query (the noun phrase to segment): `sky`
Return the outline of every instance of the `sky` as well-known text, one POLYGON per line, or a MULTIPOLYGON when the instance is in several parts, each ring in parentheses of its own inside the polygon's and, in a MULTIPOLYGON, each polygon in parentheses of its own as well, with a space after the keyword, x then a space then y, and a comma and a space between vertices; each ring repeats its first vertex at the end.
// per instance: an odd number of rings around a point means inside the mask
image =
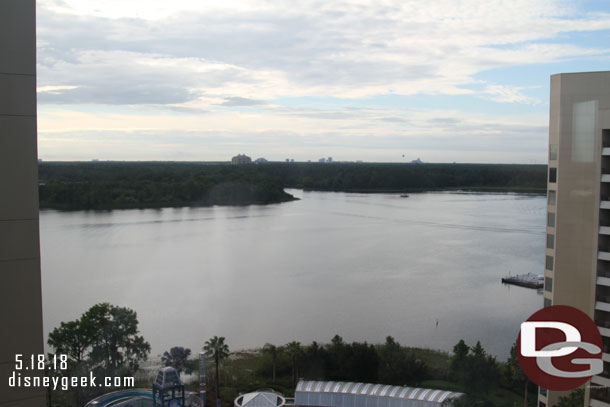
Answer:
POLYGON ((406 162, 419 158, 425 162, 543 163, 547 161, 549 76, 556 73, 610 70, 610 1, 495 0, 373 0, 369 1, 183 0, 37 0, 37 44, 39 157, 44 160, 94 160, 226 161, 240 153, 272 160, 316 161, 322 157, 333 157, 333 161, 406 162))

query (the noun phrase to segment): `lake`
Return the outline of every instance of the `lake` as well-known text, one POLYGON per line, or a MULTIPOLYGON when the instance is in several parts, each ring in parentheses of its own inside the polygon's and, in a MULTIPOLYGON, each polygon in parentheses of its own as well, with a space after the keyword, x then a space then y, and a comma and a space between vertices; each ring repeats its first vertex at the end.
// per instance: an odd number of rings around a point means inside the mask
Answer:
POLYGON ((63 212, 43 209, 40 214, 44 324, 45 334, 64 321, 76 319, 92 305, 103 301, 137 310, 141 334, 151 343, 153 357, 174 346, 187 346, 197 353, 205 341, 214 335, 225 336, 231 350, 261 347, 267 342, 279 345, 295 340, 307 345, 313 340, 326 343, 337 333, 347 341, 383 342, 388 334, 404 345, 428 347, 450 351, 461 338, 472 346, 479 339, 487 351, 504 361, 523 321, 543 305, 540 291, 501 284, 500 279, 507 274, 543 273, 545 237, 545 197, 514 194, 454 193, 444 192, 411 194, 407 199, 395 194, 358 194, 288 190, 301 200, 282 204, 261 206, 63 212))

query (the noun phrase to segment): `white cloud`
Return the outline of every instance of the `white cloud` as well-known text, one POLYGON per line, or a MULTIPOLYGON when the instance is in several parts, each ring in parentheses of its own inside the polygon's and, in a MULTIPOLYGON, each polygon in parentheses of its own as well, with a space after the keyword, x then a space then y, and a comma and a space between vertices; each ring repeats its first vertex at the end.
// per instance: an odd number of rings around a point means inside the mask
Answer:
MULTIPOLYGON (((230 146, 263 139, 289 149, 287 141, 332 146, 348 151, 346 136, 363 149, 373 149, 377 142, 390 148, 407 148, 411 141, 427 151, 434 150, 433 142, 448 144, 458 151, 462 142, 474 152, 478 149, 523 152, 524 146, 536 145, 543 158, 546 118, 498 117, 482 111, 479 115, 445 110, 371 109, 367 98, 379 95, 468 95, 513 105, 536 105, 542 103, 531 87, 498 79, 479 80, 476 75, 492 69, 580 60, 594 57, 609 58, 610 48, 603 40, 593 45, 572 40, 571 34, 610 29, 610 13, 589 13, 577 8, 578 3, 546 0, 441 0, 430 2, 412 0, 328 1, 281 1, 109 0, 102 2, 78 0, 38 0, 38 57, 41 152, 60 146, 62 137, 82 130, 84 139, 111 131, 123 135, 126 143, 138 132, 149 132, 153 146, 156 138, 176 134, 200 135, 206 141, 210 132, 232 138, 230 143, 216 142, 221 155, 232 151, 230 146), (302 97, 348 99, 354 108, 287 107, 281 99, 302 97), (105 106, 105 112, 86 113, 92 105, 105 106), (535 141, 531 145, 517 129, 535 141)), ((65 146, 78 144, 71 135, 65 146)), ((165 139, 164 145, 181 148, 165 139)))
MULTIPOLYGON (((551 62, 594 55, 607 55, 609 50, 570 44, 538 42, 572 31, 610 29, 610 14, 573 14, 565 3, 545 1, 453 1, 320 2, 304 1, 286 6, 286 2, 223 2, 220 8, 216 2, 117 1, 91 2, 65 0, 60 8, 55 0, 42 2, 40 8, 40 78, 48 87, 70 84, 70 75, 76 72, 82 86, 89 89, 114 87, 109 74, 116 75, 117 88, 123 88, 122 75, 136 87, 147 86, 156 74, 162 83, 160 99, 168 95, 168 103, 176 103, 176 92, 192 101, 200 94, 210 92, 219 97, 271 98, 275 96, 327 96, 357 98, 380 94, 460 94, 473 92, 462 87, 474 82, 473 76, 483 70, 509 66, 551 62), (149 21, 145 13, 159 14, 157 21, 149 21), (176 88, 169 96, 167 89, 176 88)), ((112 103, 111 98, 102 97, 98 103, 112 103)))
POLYGON ((528 96, 523 93, 524 88, 501 85, 487 85, 484 90, 484 94, 490 95, 490 99, 497 102, 516 103, 522 103, 535 105, 543 103, 539 99, 528 96))

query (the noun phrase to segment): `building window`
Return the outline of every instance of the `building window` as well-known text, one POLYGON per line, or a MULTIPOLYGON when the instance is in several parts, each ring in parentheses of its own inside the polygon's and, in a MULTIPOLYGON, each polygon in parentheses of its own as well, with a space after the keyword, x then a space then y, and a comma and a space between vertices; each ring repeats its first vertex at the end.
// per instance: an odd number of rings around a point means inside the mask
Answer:
POLYGON ((548 204, 551 205, 556 205, 556 191, 552 190, 549 190, 548 193, 548 204))
POLYGON ((555 144, 551 144, 549 147, 549 160, 557 160, 558 148, 559 147, 555 144))
POLYGON ((539 388, 540 390, 540 394, 546 397, 547 395, 547 389, 541 387, 539 388))
POLYGON ((546 267, 545 265, 546 270, 550 270, 551 271, 553 270, 553 266, 554 260, 553 256, 548 256, 547 254, 546 259, 546 267))
POLYGON ((544 298, 544 307, 548 307, 552 305, 552 300, 548 298, 544 298))
POLYGON ((556 183, 557 181, 557 168, 549 168, 549 183, 556 183))
POLYGON ((544 286, 545 291, 550 292, 552 292, 552 278, 550 277, 545 277, 545 281, 544 286))
POLYGON ((555 213, 552 212, 548 212, 547 219, 547 227, 555 227, 555 213))
POLYGON ((554 249, 554 235, 550 234, 547 234, 547 246, 545 246, 549 249, 554 249))

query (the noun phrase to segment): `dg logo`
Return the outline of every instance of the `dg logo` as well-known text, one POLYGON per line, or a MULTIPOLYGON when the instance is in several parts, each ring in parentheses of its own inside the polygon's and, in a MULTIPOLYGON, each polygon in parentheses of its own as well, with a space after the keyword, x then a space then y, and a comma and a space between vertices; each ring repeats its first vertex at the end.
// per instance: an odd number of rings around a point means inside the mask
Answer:
POLYGON ((596 324, 584 313, 574 307, 559 305, 545 308, 533 314, 526 322, 522 323, 520 333, 517 339, 517 352, 520 365, 523 371, 532 382, 546 389, 560 391, 574 389, 587 382, 593 375, 597 375, 603 371, 602 351, 602 339, 596 324))

